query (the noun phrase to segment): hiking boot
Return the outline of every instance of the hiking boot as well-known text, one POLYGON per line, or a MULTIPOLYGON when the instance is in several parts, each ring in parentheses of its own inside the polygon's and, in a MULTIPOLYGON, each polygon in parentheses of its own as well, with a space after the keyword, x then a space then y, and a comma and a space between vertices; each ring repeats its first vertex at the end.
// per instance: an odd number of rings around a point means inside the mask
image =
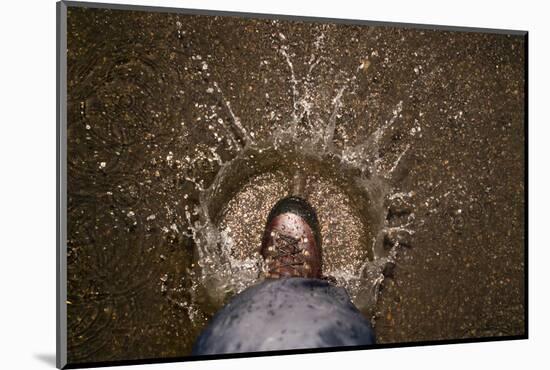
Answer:
POLYGON ((291 277, 322 278, 322 262, 321 241, 317 216, 311 205, 303 199, 295 196, 289 196, 278 201, 269 214, 265 229, 260 252, 266 263, 266 277, 270 278, 291 277))

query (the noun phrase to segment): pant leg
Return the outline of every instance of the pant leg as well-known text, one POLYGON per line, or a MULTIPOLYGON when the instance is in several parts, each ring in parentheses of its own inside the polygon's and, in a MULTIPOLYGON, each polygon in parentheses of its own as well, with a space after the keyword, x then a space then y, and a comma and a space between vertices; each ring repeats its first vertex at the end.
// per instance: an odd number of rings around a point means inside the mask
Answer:
POLYGON ((211 322, 200 335, 195 343, 192 354, 196 355, 312 348, 350 346, 375 344, 375 337, 370 323, 353 305, 344 289, 336 287, 323 280, 300 278, 287 278, 283 279, 269 279, 247 289, 235 297, 215 315, 211 322))

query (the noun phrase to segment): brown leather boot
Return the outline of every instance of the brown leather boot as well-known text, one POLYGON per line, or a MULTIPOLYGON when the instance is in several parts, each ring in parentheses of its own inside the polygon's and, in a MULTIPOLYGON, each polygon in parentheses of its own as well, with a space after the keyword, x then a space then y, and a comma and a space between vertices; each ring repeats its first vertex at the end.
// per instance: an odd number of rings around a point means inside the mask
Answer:
POLYGON ((265 258, 267 269, 266 278, 292 277, 322 278, 322 260, 321 241, 318 222, 315 211, 308 202, 301 198, 293 196, 279 200, 269 214, 262 242, 260 253, 265 258))

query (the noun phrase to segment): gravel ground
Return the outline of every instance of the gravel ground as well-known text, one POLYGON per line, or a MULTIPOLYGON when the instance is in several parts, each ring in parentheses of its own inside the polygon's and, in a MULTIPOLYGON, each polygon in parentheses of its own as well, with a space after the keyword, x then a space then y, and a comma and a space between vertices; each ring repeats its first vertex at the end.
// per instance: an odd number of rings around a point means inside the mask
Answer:
POLYGON ((223 196, 212 195, 209 205, 211 219, 232 244, 231 257, 241 261, 255 253, 269 208, 292 188, 293 158, 305 158, 298 167, 305 175, 307 196, 319 212, 325 249, 325 270, 331 273, 356 274, 365 261, 374 264, 383 253, 396 253, 392 262, 382 265, 384 278, 374 291, 357 294, 356 303, 373 322, 379 343, 525 335, 525 188, 524 86, 525 40, 523 36, 283 21, 71 8, 68 14, 68 287, 69 362, 80 362, 186 356, 197 334, 220 305, 199 280, 201 262, 196 240, 202 214, 195 207, 205 202, 205 190, 224 175, 223 196), (275 134, 290 121, 296 123, 293 152, 279 148, 275 155, 251 158, 242 166, 224 166, 252 141, 265 149, 277 145, 275 134), (352 180, 363 168, 369 168, 367 179, 377 179, 387 192, 379 196, 367 180, 364 208, 360 192, 352 192, 353 182, 333 169, 346 152, 352 180), (372 246, 382 225, 408 231, 389 238, 392 249, 372 246), (361 145, 381 132, 375 147, 361 145), (310 140, 323 131, 322 141, 310 140), (325 153, 313 160, 316 149, 325 153))

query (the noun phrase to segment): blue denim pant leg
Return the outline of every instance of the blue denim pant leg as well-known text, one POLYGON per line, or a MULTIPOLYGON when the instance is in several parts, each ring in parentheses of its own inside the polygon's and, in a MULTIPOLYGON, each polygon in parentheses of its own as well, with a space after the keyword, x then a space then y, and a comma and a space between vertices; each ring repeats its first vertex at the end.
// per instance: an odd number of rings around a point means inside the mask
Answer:
POLYGON ((194 345, 192 355, 198 355, 262 351, 367 345, 375 343, 375 336, 370 323, 353 304, 345 290, 334 286, 323 280, 300 278, 286 278, 284 279, 269 279, 247 289, 233 298, 228 304, 215 315, 210 323, 200 335, 194 345))

